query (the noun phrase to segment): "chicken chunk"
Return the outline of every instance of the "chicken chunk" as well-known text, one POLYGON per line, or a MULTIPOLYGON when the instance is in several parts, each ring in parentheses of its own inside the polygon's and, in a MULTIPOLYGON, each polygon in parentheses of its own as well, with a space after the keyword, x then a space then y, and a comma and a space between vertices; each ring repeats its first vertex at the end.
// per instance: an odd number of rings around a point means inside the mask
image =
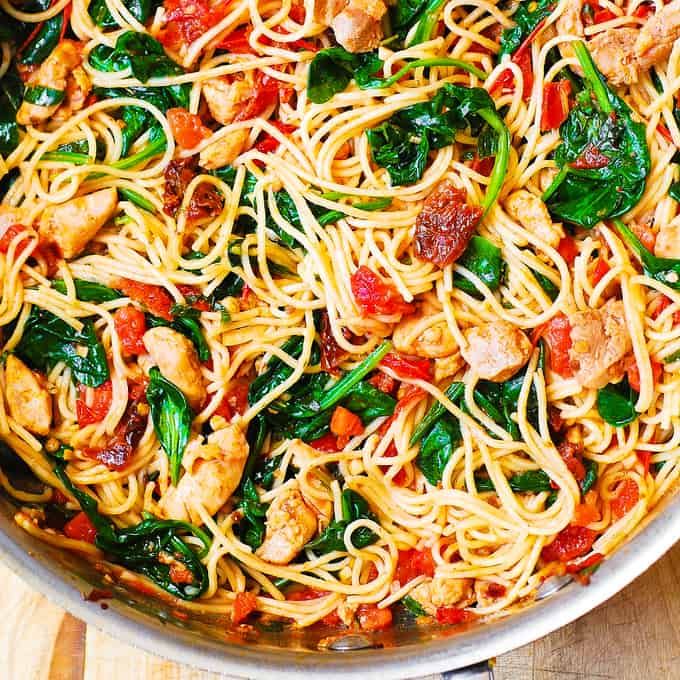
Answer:
POLYGON ((532 348, 529 340, 523 331, 507 321, 499 320, 467 329, 465 335, 468 345, 461 349, 462 356, 481 378, 497 382, 503 382, 516 373, 528 361, 532 348))
POLYGON ((249 129, 238 129, 230 132, 210 144, 201 151, 199 155, 199 165, 203 168, 208 170, 221 168, 232 163, 244 150, 249 137, 249 129))
POLYGON ((294 483, 283 490, 274 500, 266 512, 266 531, 265 538, 261 546, 257 549, 256 554, 262 559, 273 564, 284 565, 289 563, 301 550, 317 531, 317 516, 313 509, 306 504, 297 484, 294 483))
POLYGON ((667 225, 660 229, 656 237, 654 251, 656 256, 676 259, 680 259, 680 225, 667 225))
MULTIPOLYGON (((67 88, 67 81, 74 70, 80 65, 82 58, 80 44, 72 40, 62 40, 34 73, 30 77, 27 84, 30 87, 44 87, 65 92, 67 88)), ((16 119, 19 124, 26 125, 33 125, 38 124, 50 118, 61 104, 61 102, 47 106, 39 105, 23 101, 17 113, 16 119)))
POLYGON ((206 398, 206 392, 198 356, 192 342, 182 334, 168 327, 154 327, 145 332, 143 336, 143 342, 153 361, 158 367, 162 375, 176 386, 186 397, 192 409, 196 410, 200 408, 206 398))
POLYGON ((30 226, 29 218, 30 212, 27 208, 19 207, 15 207, 3 204, 0 204, 0 237, 4 234, 6 230, 12 226, 21 224, 25 226, 30 226))
MULTIPOLYGON (((564 6, 562 13, 556 21, 555 26, 558 34, 565 36, 573 36, 582 37, 584 34, 584 27, 582 19, 583 0, 569 0, 564 6)), ((575 56, 571 43, 560 43, 559 48, 561 55, 565 58, 571 58, 575 56)), ((580 67, 572 67, 581 76, 582 74, 580 67)))
POLYGON ((526 190, 519 190, 512 193, 505 201, 505 208, 510 216, 531 232, 554 248, 558 246, 560 241, 565 235, 561 223, 553 223, 551 219, 545 203, 538 197, 526 190))
POLYGON ((73 113, 82 109, 92 88, 92 84, 89 75, 80 65, 72 71, 67 81, 65 99, 54 115, 54 120, 63 121, 69 118, 73 113))
MULTIPOLYGON (((322 470, 317 467, 312 467, 307 478, 314 491, 313 495, 303 493, 303 497, 306 503, 316 511, 320 525, 327 525, 332 518, 333 506, 333 500, 329 485, 329 481, 324 479, 322 470)), ((307 467, 320 455, 317 450, 299 440, 293 440, 290 445, 289 449, 292 455, 291 462, 294 466, 300 469, 307 467)))
POLYGON ((228 500, 239 485, 249 450, 243 430, 238 425, 228 425, 208 435, 205 445, 196 440, 188 445, 185 454, 185 460, 191 460, 190 465, 176 487, 170 487, 160 501, 159 506, 164 517, 177 520, 187 521, 200 526, 202 522, 196 508, 196 504, 201 504, 210 515, 214 515, 228 500))
POLYGON ((485 607, 494 605, 499 599, 504 597, 506 593, 506 588, 501 584, 491 581, 486 581, 477 579, 474 584, 475 596, 478 606, 485 607))
POLYGON ((33 434, 44 436, 48 435, 52 419, 52 403, 50 394, 44 385, 41 377, 30 369, 15 355, 9 354, 5 366, 5 392, 10 415, 17 423, 33 434))
POLYGON ((446 378, 454 376, 465 366, 465 362, 460 353, 459 352, 443 358, 438 358, 434 360, 434 382, 438 383, 446 378))
POLYGON ((428 614, 435 615, 438 608, 445 606, 455 606, 459 608, 467 607, 475 601, 475 597, 473 589, 473 579, 467 578, 453 578, 435 577, 428 579, 411 590, 409 595, 419 603, 428 614))
POLYGON ((403 353, 429 358, 440 358, 449 356, 458 350, 458 346, 445 319, 432 324, 430 320, 431 316, 421 313, 407 317, 397 324, 394 330, 392 339, 396 350, 403 353))
POLYGON ((632 345, 630 335, 627 329, 623 303, 612 298, 600 310, 589 310, 572 314, 569 318, 571 329, 570 334, 572 345, 569 351, 570 362, 574 372, 574 376, 581 386, 586 388, 597 389, 621 377, 623 371, 622 360, 631 351, 632 345))
POLYGON ((347 3, 346 0, 315 0, 314 7, 314 21, 325 26, 329 26, 335 16, 337 16, 344 8, 347 3))
POLYGON ((330 24, 335 33, 336 41, 349 52, 358 53, 370 51, 378 47, 384 36, 381 20, 387 10, 386 6, 382 0, 349 0, 344 9, 335 16, 330 24))
POLYGON ((40 218, 38 230, 42 240, 56 245, 64 259, 74 258, 81 253, 89 242, 113 215, 117 207, 118 200, 116 189, 112 187, 72 199, 62 204, 51 206, 45 209, 40 218))
POLYGON ((635 54, 641 68, 646 70, 652 66, 665 60, 669 55, 675 42, 680 36, 680 0, 672 0, 674 1, 662 7, 656 13, 650 16, 640 30, 635 43, 635 54))
POLYGON ((612 85, 628 85, 638 83, 641 67, 635 52, 635 47, 639 29, 628 27, 614 29, 609 29, 595 35, 588 43, 588 47, 597 67, 612 85))
POLYGON ((245 80, 236 80, 230 82, 222 78, 210 78, 203 83, 202 91, 211 115, 215 120, 223 125, 227 125, 233 121, 243 104, 251 95, 251 87, 245 80))

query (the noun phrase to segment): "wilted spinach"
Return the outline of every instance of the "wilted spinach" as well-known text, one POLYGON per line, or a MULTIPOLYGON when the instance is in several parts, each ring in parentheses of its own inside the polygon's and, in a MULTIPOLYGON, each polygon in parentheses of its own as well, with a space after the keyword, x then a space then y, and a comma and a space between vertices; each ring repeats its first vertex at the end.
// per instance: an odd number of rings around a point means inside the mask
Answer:
POLYGON ((47 373, 58 363, 62 361, 71 368, 73 379, 78 383, 93 387, 99 386, 109 378, 109 371, 104 348, 97 337, 91 319, 84 319, 82 330, 78 331, 63 320, 46 310, 34 306, 26 322, 20 342, 14 349, 15 353, 33 368, 47 373), (87 352, 85 356, 80 355, 78 348, 86 348, 87 352))
POLYGON ((540 23, 550 15, 555 7, 555 0, 521 0, 512 18, 515 22, 515 26, 504 30, 501 36, 500 49, 498 56, 499 61, 506 55, 512 55, 537 27, 540 23))
POLYGON ((192 418, 192 413, 185 396, 174 384, 161 375, 159 368, 154 366, 149 372, 149 382, 146 392, 147 399, 155 432, 170 462, 170 472, 172 484, 176 486, 178 482, 184 450, 189 440, 192 418))
POLYGON ((65 487, 77 500, 97 532, 95 544, 117 563, 146 576, 157 585, 171 594, 185 600, 193 600, 205 592, 208 585, 208 573, 201 561, 207 554, 211 542, 209 536, 199 528, 183 521, 157 519, 147 513, 140 523, 132 527, 117 529, 110 520, 99 513, 95 499, 75 486, 66 473, 64 463, 57 463, 55 473, 65 487), (192 577, 190 583, 172 581, 172 567, 175 563, 181 563, 183 571, 188 571, 192 577), (198 554, 183 540, 182 535, 192 535, 200 541, 203 547, 198 554))
POLYGON ((240 539, 248 545, 254 550, 260 547, 264 539, 266 529, 264 520, 268 506, 260 502, 259 496, 252 480, 248 477, 243 484, 242 489, 242 500, 238 503, 237 507, 243 515, 243 519, 239 522, 240 539))
POLYGON ((645 126, 632 120, 630 108, 609 89, 604 78, 597 69, 583 42, 574 42, 574 49, 585 75, 586 89, 578 94, 577 103, 560 129, 562 143, 555 152, 555 161, 560 171, 542 196, 553 216, 586 228, 591 228, 600 221, 622 215, 636 205, 642 195, 651 164, 645 136, 645 126))
MULTIPOLYGON (((106 29, 119 27, 109 10, 105 0, 95 0, 88 6, 88 12, 97 26, 106 29)), ((157 6, 161 4, 158 0, 124 0, 123 4, 134 18, 141 23, 145 24, 157 6)))
POLYGON ((443 472, 454 451, 459 445, 462 439, 458 420, 450 414, 446 413, 440 417, 421 442, 420 450, 416 458, 416 464, 430 483, 434 485, 438 484, 442 479, 443 472))
MULTIPOLYGON (((122 297, 120 292, 102 284, 81 279, 75 279, 73 281, 77 299, 86 302, 101 303, 115 300, 122 297)), ((60 293, 65 295, 67 291, 65 282, 61 279, 52 280, 52 287, 60 293)))
MULTIPOLYGON (((456 263, 470 271, 482 280, 491 291, 496 291, 500 286, 505 275, 506 264, 502 258, 501 249, 485 238, 477 235, 473 235, 466 249, 456 263)), ((463 276, 455 274, 453 280, 454 286, 476 297, 480 296, 480 292, 472 282, 463 276)))
POLYGON ((19 127, 16 121, 16 115, 22 101, 24 88, 22 81, 13 65, 0 80, 0 155, 7 156, 19 145, 19 127))
MULTIPOLYGON (((547 473, 542 470, 531 470, 511 476, 508 480, 509 485, 513 492, 520 493, 537 493, 552 490, 551 481, 547 473)), ((492 481, 489 477, 479 475, 475 475, 475 485, 478 492, 482 492, 495 491, 495 487, 492 481)))
POLYGON ((611 383, 598 390, 597 399, 597 406, 598 412, 605 422, 615 427, 622 427, 632 422, 637 418, 638 414, 634 407, 637 400, 638 394, 629 384, 626 377, 620 383, 616 384, 611 383))

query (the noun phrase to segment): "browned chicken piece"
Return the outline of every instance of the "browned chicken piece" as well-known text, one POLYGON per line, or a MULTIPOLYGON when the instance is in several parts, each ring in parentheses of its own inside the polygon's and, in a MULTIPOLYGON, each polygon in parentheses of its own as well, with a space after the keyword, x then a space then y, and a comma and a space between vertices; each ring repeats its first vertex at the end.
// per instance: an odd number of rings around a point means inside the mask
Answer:
POLYGON ((635 45, 635 53, 641 68, 645 70, 656 64, 665 60, 669 55, 675 42, 680 36, 680 0, 672 0, 674 1, 664 6, 654 14, 650 16, 640 30, 635 45))
POLYGON ((370 51, 378 47, 384 36, 381 20, 388 9, 382 0, 349 0, 344 8, 333 20, 330 25, 334 31, 337 42, 349 52, 358 53, 370 51))
MULTIPOLYGON (((67 88, 67 80, 72 73, 81 63, 81 53, 80 44, 72 40, 62 40, 34 73, 28 78, 27 87, 38 86, 66 92, 67 88)), ((36 125, 50 118, 61 104, 61 102, 47 106, 38 105, 23 101, 17 113, 16 119, 19 124, 26 125, 36 125)))
POLYGON ((503 382, 509 378, 525 365, 531 354, 531 344, 525 333, 519 328, 504 320, 498 320, 467 329, 464 334, 468 345, 460 350, 463 357, 479 377, 496 382, 503 382))
POLYGON ((273 501, 266 512, 266 531, 265 538, 261 546, 257 549, 256 554, 263 560, 273 564, 283 565, 287 564, 298 554, 317 531, 317 516, 313 509, 306 504, 297 483, 293 483, 282 491, 273 501))
POLYGON ((252 90, 251 86, 244 80, 235 80, 230 82, 223 78, 211 78, 202 83, 202 92, 211 115, 219 123, 226 125, 232 122, 241 108, 243 103, 251 96, 252 90))
POLYGON ((329 26, 335 16, 337 16, 344 8, 347 3, 346 0, 315 0, 314 7, 314 21, 325 26, 329 26))
POLYGON ((206 391, 201 370, 201 365, 193 343, 182 334, 168 327, 155 327, 146 331, 143 337, 143 342, 153 361, 158 367, 162 375, 171 382, 184 394, 193 410, 199 410, 206 398, 206 391))
POLYGON ((201 151, 199 155, 199 165, 203 168, 208 170, 220 168, 231 164, 244 150, 249 137, 249 130, 244 128, 231 131, 210 144, 201 151))
POLYGON ((623 303, 618 300, 611 299, 602 308, 574 313, 569 318, 571 329, 570 335, 572 343, 569 353, 571 365, 574 371, 574 377, 583 388, 598 389, 620 378, 623 372, 622 361, 631 350, 632 346, 630 335, 627 329, 623 303))
POLYGON ((89 76, 85 70, 79 65, 72 72, 67 80, 65 99, 54 115, 54 119, 60 121, 68 119, 73 113, 82 109, 92 88, 92 84, 89 76))
POLYGON ((458 347, 445 319, 432 324, 430 315, 421 310, 419 313, 406 317, 395 326, 392 339, 395 349, 400 352, 428 358, 440 358, 449 356, 457 351, 458 347))
MULTIPOLYGON (((584 33, 584 27, 582 19, 583 0, 569 0, 565 5, 563 11, 556 21, 555 26, 558 35, 583 37, 584 33)), ((560 43, 559 48, 562 57, 567 58, 571 58, 575 56, 571 43, 560 43)), ((573 70, 582 76, 582 72, 579 67, 573 67, 573 70)))
POLYGON ((476 599, 478 606, 485 607, 495 604, 497 600, 505 596, 506 592, 505 586, 491 581, 485 581, 477 579, 474 585, 476 599))
MULTIPOLYGON (((307 477, 314 490, 314 494, 303 494, 304 501, 317 513, 319 526, 325 526, 331 521, 333 510, 333 499, 328 480, 324 480, 324 473, 318 468, 312 468, 307 477)), ((291 463, 296 467, 300 469, 312 463, 319 455, 318 451, 309 445, 299 440, 295 440, 290 443, 289 450, 292 454, 291 463)))
POLYGON ((188 445, 184 455, 191 463, 176 487, 170 487, 160 501, 159 506, 164 517, 177 520, 187 521, 200 526, 202 521, 196 507, 196 503, 202 505, 210 515, 214 515, 227 501, 239 485, 249 450, 242 428, 236 425, 228 425, 208 435, 205 445, 196 440, 188 445))
POLYGON ((609 29, 595 35, 588 43, 588 48, 598 68, 611 84, 616 86, 633 84, 638 82, 641 68, 648 68, 649 66, 642 67, 635 53, 635 46, 639 31, 635 28, 628 27, 609 29))
POLYGON ((667 258, 680 259, 680 225, 668 225, 660 228, 656 238, 654 252, 657 257, 663 257, 667 258))
POLYGON ((526 190, 518 190, 509 195, 504 203, 508 214, 525 228, 554 248, 558 246, 560 241, 565 235, 561 223, 553 223, 545 203, 538 197, 526 190))
POLYGON ((78 197, 57 205, 47 207, 43 212, 40 218, 38 230, 42 240, 54 244, 65 259, 70 259, 75 257, 83 251, 89 242, 114 214, 118 204, 118 198, 116 189, 112 187, 83 196, 78 197))
POLYGON ((44 436, 49 434, 52 418, 52 400, 41 376, 31 370, 16 355, 10 354, 7 358, 5 366, 5 393, 10 415, 18 424, 33 434, 44 436))
POLYGON ((30 212, 27 208, 19 207, 15 207, 3 204, 0 204, 0 238, 7 229, 14 225, 19 225, 30 226, 29 218, 30 212))
POLYGON ((445 606, 455 606, 461 609, 474 603, 475 599, 473 588, 473 579, 467 578, 457 578, 435 577, 428 579, 410 591, 409 595, 419 603, 428 614, 435 615, 438 608, 445 606))

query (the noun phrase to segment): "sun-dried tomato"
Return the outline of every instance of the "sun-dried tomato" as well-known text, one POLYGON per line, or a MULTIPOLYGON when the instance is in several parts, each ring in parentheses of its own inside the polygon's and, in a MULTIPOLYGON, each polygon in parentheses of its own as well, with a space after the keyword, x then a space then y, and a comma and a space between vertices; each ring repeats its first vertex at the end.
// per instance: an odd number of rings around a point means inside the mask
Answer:
POLYGON ((422 209, 416 220, 415 239, 415 252, 417 257, 443 267, 453 263, 462 255, 481 218, 483 211, 481 207, 468 205, 465 192, 454 188, 450 182, 445 181, 439 184, 431 194, 426 198, 422 209))
POLYGON ((409 314, 413 309, 413 305, 405 301, 398 291, 391 285, 383 281, 377 274, 362 264, 351 277, 351 287, 353 295, 363 315, 376 315, 409 314))
POLYGON ((195 159, 191 158, 171 160, 164 172, 164 185, 163 208, 165 213, 170 216, 174 216, 180 206, 188 185, 195 176, 195 159))
POLYGON ((65 524, 63 528, 64 535, 71 539, 84 541, 89 543, 94 544, 97 533, 89 518, 85 513, 81 511, 65 524))
POLYGON ((29 246, 32 241, 29 237, 30 235, 28 228, 21 224, 12 224, 7 227, 0 237, 0 252, 6 254, 8 251, 13 240, 21 234, 25 237, 18 242, 15 250, 15 254, 17 257, 21 255, 25 248, 29 246))
POLYGON ((274 105, 278 102, 279 86, 279 81, 257 70, 255 77, 255 83, 250 97, 236 115, 235 121, 239 121, 248 120, 259 116, 267 109, 274 105))
POLYGON ((108 469, 119 470, 125 467, 139 442, 146 428, 148 416, 148 406, 134 400, 128 406, 121 420, 104 448, 100 449, 85 448, 84 452, 87 456, 104 464, 108 469))
MULTIPOLYGON (((323 371, 330 372, 335 372, 340 363, 348 356, 348 352, 341 347, 336 341, 332 331, 328 313, 324 311, 321 318, 321 325, 319 333, 320 337, 321 355, 321 359, 320 364, 323 371)), ((345 335, 345 329, 343 329, 343 335, 345 335)))
POLYGON ((168 321, 172 321, 173 317, 171 313, 171 309, 173 305, 173 299, 163 287, 151 284, 144 283, 129 279, 120 279, 116 284, 116 288, 133 300, 144 305, 149 312, 168 321))
POLYGON ((234 624, 239 624, 246 620, 250 613, 256 610, 258 605, 256 596, 250 592, 241 592, 236 595, 233 608, 232 617, 234 624))
POLYGON ((563 562, 568 562, 587 553, 591 548, 597 536, 596 532, 590 529, 583 527, 569 525, 558 534, 552 542, 544 547, 541 554, 543 559, 548 562, 556 561, 563 562))
POLYGON ((243 414, 247 410, 248 404, 249 381, 244 378, 239 378, 232 381, 214 415, 219 415, 230 421, 235 414, 243 414))
POLYGON ((559 453, 569 470, 578 482, 584 479, 586 472, 582 461, 583 445, 578 443, 574 443, 564 440, 556 447, 559 453))
POLYGON ((576 169, 597 169, 605 167, 610 164, 610 159, 605 155, 601 153, 599 149, 592 144, 588 144, 583 151, 574 162, 571 163, 571 166, 576 169))
POLYGON ((366 381, 377 389, 387 394, 394 396, 398 387, 399 382, 385 373, 379 371, 366 381))
POLYGON ((101 421, 107 414, 110 408, 112 401, 112 384, 109 379, 97 387, 93 387, 89 388, 82 384, 78 386, 78 396, 76 400, 76 411, 79 426, 81 427, 101 421), (92 397, 89 405, 87 399, 88 393, 88 389, 91 390, 92 397))
POLYGON ((571 326, 568 317, 562 313, 556 315, 546 324, 536 329, 534 335, 535 341, 542 337, 545 341, 548 347, 550 368, 559 375, 563 377, 571 377, 573 373, 570 360, 569 351, 572 345, 571 334, 571 326))
POLYGON ((218 216, 222 210, 224 205, 224 198, 218 189, 213 185, 204 181, 198 185, 192 195, 187 208, 187 219, 192 220, 218 216))
POLYGON ((356 615, 362 630, 369 631, 374 631, 386 629, 392 625, 392 613, 389 607, 381 608, 374 604, 363 604, 358 607, 356 615))

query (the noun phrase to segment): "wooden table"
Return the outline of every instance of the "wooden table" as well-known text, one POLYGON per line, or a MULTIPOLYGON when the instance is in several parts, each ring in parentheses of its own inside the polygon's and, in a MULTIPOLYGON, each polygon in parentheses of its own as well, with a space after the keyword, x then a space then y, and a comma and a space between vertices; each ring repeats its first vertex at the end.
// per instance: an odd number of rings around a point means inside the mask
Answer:
MULTIPOLYGON (((598 680, 608 678, 619 680, 680 680, 680 544, 658 563, 621 593, 583 618, 539 641, 498 658, 495 669, 496 680, 598 680)), ((0 567, 1 598, 0 609, 0 678, 8 680, 228 680, 225 676, 199 671, 168 662, 119 642, 82 623, 31 590, 15 575, 0 567), (53 645, 57 636, 63 641, 72 640, 72 651, 55 655, 53 645)))

